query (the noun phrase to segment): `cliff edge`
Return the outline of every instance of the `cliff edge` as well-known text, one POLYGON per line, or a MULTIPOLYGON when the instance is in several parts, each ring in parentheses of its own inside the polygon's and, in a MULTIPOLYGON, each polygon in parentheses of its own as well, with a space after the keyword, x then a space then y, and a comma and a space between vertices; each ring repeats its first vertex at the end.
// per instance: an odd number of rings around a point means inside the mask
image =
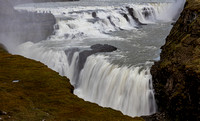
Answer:
POLYGON ((200 80, 200 0, 187 0, 185 7, 180 17, 176 23, 173 27, 169 35, 166 39, 165 45, 161 47, 162 51, 160 57, 160 61, 156 62, 151 68, 151 72, 153 79, 153 83, 155 91, 155 95, 160 112, 164 112, 168 115, 171 120, 192 121, 196 121, 200 120, 200 88, 199 84, 200 80))
POLYGON ((86 120, 92 120, 90 121, 99 120, 105 120, 116 121, 121 120, 144 121, 140 118, 132 118, 124 115, 120 112, 112 109, 106 108, 101 107, 96 104, 91 103, 79 98, 73 94, 73 88, 70 84, 68 79, 59 75, 58 73, 50 69, 42 63, 29 59, 23 57, 18 55, 12 55, 6 52, 6 51, 0 43, 0 120, 13 121, 13 120, 22 121, 56 121, 79 120, 77 121, 86 120))
MULTIPOLYGON (((15 120, 20 121, 56 121, 79 120, 77 121, 85 120, 83 121, 90 120, 92 121, 97 120, 110 120, 112 121, 125 120, 142 121, 142 118, 132 118, 124 115, 120 112, 109 108, 104 108, 92 103, 84 101, 73 94, 73 88, 70 84, 69 79, 61 76, 56 72, 50 69, 46 66, 40 62, 25 58, 21 56, 17 55, 12 55, 8 53, 5 49, 7 47, 6 44, 12 44, 17 42, 21 43, 27 41, 31 41, 35 42, 43 40, 53 32, 53 26, 55 23, 55 19, 53 15, 49 14, 28 13, 26 12, 21 13, 14 10, 11 4, 8 0, 0 0, 0 43, 4 43, 5 45, 0 44, 0 120, 13 121, 15 120)), ((17 46, 15 44, 11 47, 15 48, 17 46)))

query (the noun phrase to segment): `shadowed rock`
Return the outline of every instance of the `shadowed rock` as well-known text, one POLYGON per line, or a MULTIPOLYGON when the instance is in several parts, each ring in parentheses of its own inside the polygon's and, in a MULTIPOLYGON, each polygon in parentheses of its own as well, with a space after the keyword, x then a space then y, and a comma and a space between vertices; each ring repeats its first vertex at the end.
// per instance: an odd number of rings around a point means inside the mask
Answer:
POLYGON ((127 14, 123 13, 122 14, 122 15, 129 23, 130 21, 127 14))
POLYGON ((97 17, 96 12, 92 12, 92 17, 95 18, 97 17))
POLYGON ((131 16, 135 21, 138 25, 146 25, 142 23, 141 23, 137 17, 135 17, 134 10, 133 8, 127 7, 126 7, 128 11, 131 16))
POLYGON ((93 50, 86 50, 79 53, 79 67, 78 65, 79 70, 83 69, 85 62, 88 56, 89 56, 96 53, 107 52, 112 52, 116 50, 117 50, 117 48, 111 45, 105 44, 104 45, 100 44, 95 44, 97 45, 92 45, 90 48, 93 50))
POLYGON ((80 51, 80 49, 78 48, 72 48, 70 49, 65 50, 65 54, 66 54, 68 58, 67 58, 70 66, 71 64, 74 53, 80 51))
POLYGON ((165 45, 161 47, 162 51, 160 57, 160 61, 157 62, 152 66, 151 71, 153 81, 153 85, 155 92, 155 96, 157 100, 157 104, 160 112, 167 114, 170 119, 168 120, 187 121, 200 121, 200 85, 200 50, 199 52, 200 44, 200 2, 193 0, 187 0, 187 3, 180 17, 173 27, 169 35, 166 39, 165 45))
MULTIPOLYGON (((88 57, 89 56, 93 54, 105 52, 112 52, 116 50, 117 50, 117 48, 111 45, 106 44, 102 45, 104 44, 94 44, 96 45, 92 45, 91 48, 90 46, 91 50, 85 50, 79 53, 79 57, 76 61, 75 59, 76 63, 75 61, 76 65, 75 63, 76 67, 74 68, 76 68, 75 73, 76 75, 73 76, 73 80, 78 81, 79 76, 80 72, 83 68, 85 64, 86 60, 88 57)), ((70 65, 71 63, 71 62, 73 55, 76 51, 80 51, 79 50, 78 48, 75 48, 71 50, 66 50, 65 52, 67 55, 69 59, 70 65), (70 51, 72 52, 67 52, 70 51)), ((77 86, 79 85, 75 85, 75 89, 77 86)), ((78 82, 75 83, 78 84, 78 82)))

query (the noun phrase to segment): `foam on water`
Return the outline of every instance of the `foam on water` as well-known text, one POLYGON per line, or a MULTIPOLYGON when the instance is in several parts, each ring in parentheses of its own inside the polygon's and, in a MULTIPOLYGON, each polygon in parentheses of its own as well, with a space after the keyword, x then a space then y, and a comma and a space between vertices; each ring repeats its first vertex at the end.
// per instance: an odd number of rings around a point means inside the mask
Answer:
POLYGON ((79 80, 79 86, 74 91, 75 94, 84 99, 88 101, 95 102, 102 106, 107 107, 111 107, 117 110, 121 110, 125 114, 132 116, 150 115, 156 112, 156 107, 152 84, 151 76, 149 68, 143 69, 140 67, 119 67, 115 65, 111 64, 104 59, 104 56, 90 56, 87 60, 84 68, 81 72, 79 80))
MULTIPOLYGON (((71 84, 75 87, 74 94, 88 101, 94 102, 104 107, 110 107, 122 111, 125 115, 134 116, 149 115, 156 112, 156 106, 152 84, 152 78, 150 73, 150 69, 152 62, 149 63, 148 58, 142 57, 143 53, 147 53, 151 55, 154 55, 151 50, 160 50, 154 44, 155 39, 153 38, 152 42, 148 39, 142 43, 137 42, 144 34, 147 29, 141 29, 147 24, 158 24, 168 22, 173 22, 177 17, 180 12, 179 10, 185 1, 178 1, 174 3, 132 3, 118 4, 106 6, 105 5, 97 6, 93 5, 81 6, 73 5, 75 6, 70 6, 63 3, 54 3, 22 5, 15 7, 18 10, 24 10, 38 12, 51 12, 56 18, 57 22, 55 26, 55 32, 48 39, 38 43, 27 42, 18 46, 14 52, 14 54, 19 54, 32 59, 38 60, 45 64, 50 68, 56 71, 61 75, 66 76, 70 79, 71 84), (117 43, 115 39, 119 40, 120 37, 122 40, 119 47, 123 48, 109 54, 105 53, 88 56, 86 60, 83 64, 83 68, 79 70, 78 67, 80 64, 81 57, 79 56, 82 51, 86 50, 90 50, 89 45, 90 41, 97 43, 101 43, 101 40, 106 41, 111 40, 107 43, 115 45, 117 43), (114 64, 111 55, 118 59, 127 59, 126 53, 131 54, 136 61, 140 56, 145 59, 146 63, 141 62, 127 66, 126 64, 122 63, 114 64), (151 44, 146 44, 149 40, 151 44), (122 36, 117 36, 122 33, 122 36), (134 51, 129 51, 133 49, 134 51)), ((155 32, 155 36, 159 36, 162 32, 155 32)))
POLYGON ((169 22, 175 21, 180 13, 175 11, 180 11, 185 1, 179 0, 174 3, 149 3, 127 4, 120 6, 71 6, 53 7, 49 8, 43 5, 43 6, 36 5, 24 6, 23 5, 15 7, 18 10, 25 10, 37 12, 50 12, 57 17, 57 25, 56 35, 51 37, 57 40, 64 39, 73 39, 96 38, 107 38, 112 37, 108 34, 113 31, 128 30, 139 28, 141 24, 154 24, 160 21, 169 22))
POLYGON ((49 67, 57 72, 61 75, 66 75, 70 80, 71 84, 75 85, 74 94, 87 101, 95 102, 102 106, 107 107, 111 107, 117 110, 119 110, 128 115, 133 116, 149 115, 156 112, 156 107, 151 78, 150 70, 149 66, 145 67, 119 67, 110 63, 106 60, 106 56, 101 55, 97 55, 89 56, 87 59, 83 69, 81 70, 80 74, 77 74, 77 68, 79 56, 79 52, 75 52, 71 58, 71 64, 69 61, 70 56, 62 50, 58 50, 50 49, 49 47, 45 47, 39 44, 35 44, 28 42, 19 46, 17 54, 20 54, 32 59, 38 60, 44 63, 49 67))

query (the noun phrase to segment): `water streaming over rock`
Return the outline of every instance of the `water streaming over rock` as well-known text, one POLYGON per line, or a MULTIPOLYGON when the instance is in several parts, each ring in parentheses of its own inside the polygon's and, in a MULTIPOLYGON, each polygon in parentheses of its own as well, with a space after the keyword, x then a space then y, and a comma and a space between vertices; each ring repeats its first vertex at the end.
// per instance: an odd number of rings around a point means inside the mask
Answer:
MULTIPOLYGON (((21 10, 44 12, 51 12, 56 17, 57 21, 54 34, 47 39, 38 43, 27 42, 20 45, 18 47, 14 53, 22 55, 42 62, 52 69, 69 78, 72 85, 75 87, 74 94, 88 101, 94 102, 104 107, 110 107, 121 111, 127 115, 134 116, 149 115, 156 112, 156 107, 150 71, 150 68, 153 63, 152 60, 159 56, 159 49, 172 26, 168 23, 173 21, 178 12, 163 17, 163 14, 176 3, 132 3, 128 2, 124 4, 109 5, 85 5, 80 6, 74 5, 76 3, 57 3, 33 4, 17 6, 16 9, 21 10), (94 50, 91 46, 99 43, 112 45, 118 48, 116 51, 102 51, 102 49, 94 50)), ((79 4, 83 4, 85 2, 78 2, 79 4)))

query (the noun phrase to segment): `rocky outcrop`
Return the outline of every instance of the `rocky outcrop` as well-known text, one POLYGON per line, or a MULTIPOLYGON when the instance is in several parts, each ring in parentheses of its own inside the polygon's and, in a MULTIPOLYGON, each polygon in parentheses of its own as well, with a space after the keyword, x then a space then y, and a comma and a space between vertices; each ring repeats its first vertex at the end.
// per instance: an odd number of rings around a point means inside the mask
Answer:
POLYGON ((111 45, 105 44, 94 44, 96 45, 92 45, 90 48, 80 51, 80 49, 78 48, 73 48, 65 50, 66 56, 67 54, 69 64, 71 64, 72 58, 75 52, 79 52, 79 56, 78 57, 76 61, 75 59, 76 65, 74 72, 75 70, 75 74, 73 78, 75 78, 72 80, 76 80, 76 83, 74 84, 78 84, 73 86, 76 88, 78 86, 79 82, 78 83, 80 71, 83 69, 86 61, 89 56, 97 53, 112 52, 117 50, 117 48, 111 45))
POLYGON ((112 52, 116 50, 117 50, 117 48, 111 45, 105 44, 104 45, 100 44, 94 44, 96 45, 92 45, 91 48, 90 46, 91 50, 85 50, 81 52, 80 51, 79 58, 78 64, 79 62, 78 70, 84 69, 83 68, 86 61, 87 57, 93 54, 105 52, 112 52))
MULTIPOLYGON (((126 7, 129 13, 133 19, 134 19, 138 26, 143 25, 145 24, 141 23, 137 17, 135 17, 135 12, 133 8, 127 7, 126 7)), ((125 18, 127 18, 125 19, 129 21, 128 17, 126 16, 128 15, 124 15, 125 18)))
POLYGON ((151 72, 153 79, 153 83, 155 91, 155 95, 160 112, 164 112, 168 115, 170 120, 192 121, 196 121, 200 120, 200 85, 199 87, 200 79, 200 1, 196 0, 188 0, 182 13, 181 16, 175 24, 166 40, 166 44, 161 47, 162 51, 160 57, 160 61, 156 62, 152 67, 151 72))

